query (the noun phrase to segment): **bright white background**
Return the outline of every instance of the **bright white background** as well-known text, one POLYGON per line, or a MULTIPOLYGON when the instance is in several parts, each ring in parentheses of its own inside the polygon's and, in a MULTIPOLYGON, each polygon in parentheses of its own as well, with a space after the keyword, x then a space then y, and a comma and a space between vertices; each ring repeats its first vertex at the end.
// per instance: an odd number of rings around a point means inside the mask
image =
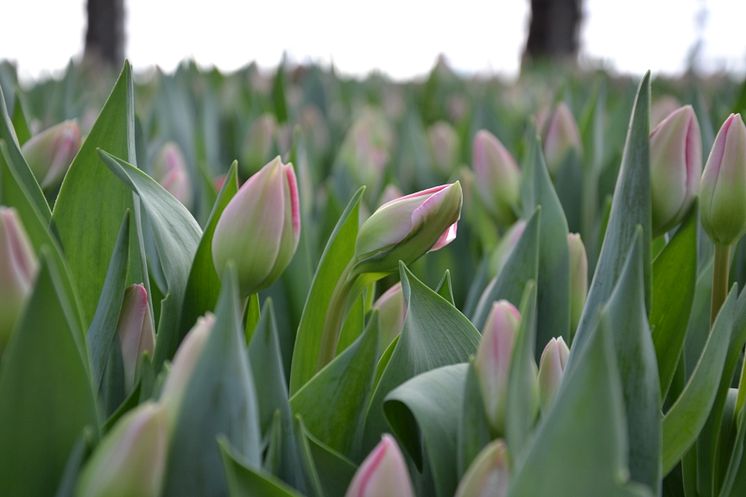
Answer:
MULTIPOLYGON (((426 73, 439 53, 444 53, 453 67, 463 72, 497 73, 508 76, 516 75, 527 29, 529 0, 378 0, 374 1, 336 0, 126 0, 127 56, 138 70, 156 64, 169 71, 183 58, 193 57, 202 65, 215 65, 224 70, 232 70, 254 59, 263 67, 275 66, 285 51, 292 61, 332 62, 343 73, 361 75, 376 67, 395 78, 408 78, 426 73)), ((585 16, 581 33, 583 59, 600 61, 621 72, 639 73, 649 68, 658 73, 676 73, 683 70, 696 39, 703 41, 696 61, 699 69, 710 71, 724 69, 743 73, 746 69, 746 36, 741 26, 746 16, 746 0, 585 0, 583 6, 585 16)), ((82 53, 85 24, 85 0, 5 0, 3 25, 0 31, 0 59, 16 60, 24 80, 63 68, 70 57, 82 53)))

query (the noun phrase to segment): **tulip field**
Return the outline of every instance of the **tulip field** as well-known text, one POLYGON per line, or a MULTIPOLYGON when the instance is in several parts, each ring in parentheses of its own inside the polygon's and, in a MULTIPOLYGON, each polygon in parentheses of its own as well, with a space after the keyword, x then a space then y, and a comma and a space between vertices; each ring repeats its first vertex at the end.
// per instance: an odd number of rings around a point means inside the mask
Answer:
POLYGON ((746 84, 724 78, 674 80, 537 69, 514 82, 458 76, 441 62, 422 80, 397 84, 377 74, 355 80, 320 67, 283 65, 269 72, 252 65, 228 75, 184 62, 174 73, 134 74, 127 62, 117 76, 72 63, 61 78, 20 85, 13 65, 0 62, 0 497, 741 497, 746 495, 746 292, 746 128, 739 112, 746 111, 746 84))

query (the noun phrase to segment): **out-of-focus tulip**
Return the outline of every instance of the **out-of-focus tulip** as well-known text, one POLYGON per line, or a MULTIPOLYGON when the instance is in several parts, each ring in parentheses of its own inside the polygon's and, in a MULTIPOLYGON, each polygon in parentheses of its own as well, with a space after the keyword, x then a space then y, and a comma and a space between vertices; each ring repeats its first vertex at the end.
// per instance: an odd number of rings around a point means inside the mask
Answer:
POLYGON ((563 338, 552 338, 545 347, 540 359, 539 371, 538 376, 540 403, 542 412, 546 413, 559 388, 570 352, 563 338))
POLYGON ((214 316, 209 313, 199 318, 194 326, 183 339, 177 351, 162 390, 160 400, 167 408, 169 419, 169 424, 172 428, 184 394, 214 325, 214 316))
POLYGON ((155 338, 147 291, 142 284, 135 284, 126 289, 117 329, 122 354, 125 384, 126 391, 130 392, 134 386, 138 373, 137 369, 143 353, 153 353, 155 338))
POLYGON ((384 434, 381 441, 363 462, 356 472, 344 497, 414 497, 414 491, 405 461, 395 440, 389 434, 384 434))
POLYGON ((451 174, 458 162, 459 142, 459 138, 457 133, 449 123, 443 121, 439 121, 428 128, 427 135, 432 163, 436 171, 441 175, 446 177, 451 174))
POLYGON ((480 343, 476 354, 475 365, 488 420, 495 433, 504 434, 505 406, 508 379, 514 342, 520 323, 520 312, 510 303, 504 299, 494 303, 490 313, 485 323, 480 343))
POLYGON ((650 113, 650 124, 652 128, 659 124, 662 120, 681 107, 681 103, 676 98, 669 95, 665 95, 657 99, 652 103, 650 113))
POLYGON ((29 166, 43 189, 54 189, 60 184, 73 159, 79 150, 81 142, 80 130, 76 121, 70 120, 55 125, 31 137, 22 147, 22 152, 27 161, 29 166))
POLYGON ((9 339, 17 320, 21 314, 27 299, 31 291, 38 268, 37 261, 30 242, 21 222, 14 209, 0 206, 0 353, 9 339))
POLYGON ((388 184, 384 189, 381 195, 379 206, 394 200, 403 196, 403 194, 397 186, 393 184, 388 184))
POLYGON ((364 222, 359 231, 356 248, 356 269, 358 273, 388 273, 396 270, 400 260, 410 264, 428 251, 435 251, 447 245, 456 237, 457 223, 460 216, 462 201, 462 193, 459 181, 454 183, 438 186, 399 198, 382 205, 364 222))
POLYGON ((509 480, 509 466, 507 446, 502 440, 494 440, 485 447, 476 457, 463 477, 456 492, 455 497, 505 497, 507 493, 509 480))
POLYGON ((155 157, 152 170, 154 179, 186 207, 190 209, 192 201, 192 187, 191 182, 183 153, 177 144, 173 142, 167 142, 162 147, 155 157))
POLYGON ((543 138, 545 158, 550 172, 556 173, 560 166, 567 158, 572 151, 580 155, 582 149, 580 136, 577 125, 572 113, 567 105, 561 101, 550 116, 543 129, 543 138))
POLYGON ((275 137, 278 126, 275 117, 271 114, 266 113, 260 116, 252 123, 250 127, 244 143, 242 155, 243 159, 242 163, 248 172, 252 172, 256 171, 260 165, 265 163, 271 155, 275 137))
POLYGON ((740 114, 731 114, 719 130, 704 169, 700 189, 700 217, 703 226, 711 238, 719 244, 728 245, 737 241, 746 231, 746 129, 740 114))
POLYGON ((401 283, 396 283, 379 297, 373 305, 373 310, 378 311, 379 339, 380 349, 382 350, 389 345, 394 338, 400 334, 403 328, 406 316, 406 308, 401 283))
POLYGON ((512 156, 497 138, 487 130, 481 130, 474 136, 472 157, 477 190, 483 203, 489 212, 502 222, 508 222, 514 218, 513 209, 518 199, 520 187, 520 172, 516 163, 512 156))
POLYGON ((511 226, 501 239, 497 247, 492 256, 490 263, 490 274, 494 275, 499 274, 516 245, 522 236, 525 229, 526 223, 524 220, 519 220, 511 226))
POLYGON ((152 402, 148 402, 137 407, 122 417, 113 428, 103 439, 80 474, 76 493, 76 497, 159 497, 165 470, 168 434, 166 413, 162 406, 152 402))
POLYGON ((268 287, 285 269, 294 255, 300 235, 300 223, 299 200, 295 175, 291 164, 284 164, 278 156, 249 179, 239 190, 226 207, 217 223, 212 243, 213 260, 219 275, 231 259, 236 265, 242 295, 246 296, 268 287))
POLYGON ((572 330, 575 330, 580 320, 585 303, 588 290, 588 266, 586 250, 579 234, 571 233, 567 237, 570 272, 570 325, 572 330))
POLYGON ((381 111, 373 108, 365 108, 355 120, 348 132, 339 150, 338 161, 356 183, 368 186, 373 192, 377 191, 384 173, 384 169, 389 160, 389 151, 393 148, 394 136, 390 124, 381 111))
POLYGON ((691 106, 684 106, 675 111, 658 124, 650 136, 650 163, 653 230, 655 234, 662 234, 677 225, 689 209, 696 195, 702 168, 702 150, 700 130, 696 116, 691 106))

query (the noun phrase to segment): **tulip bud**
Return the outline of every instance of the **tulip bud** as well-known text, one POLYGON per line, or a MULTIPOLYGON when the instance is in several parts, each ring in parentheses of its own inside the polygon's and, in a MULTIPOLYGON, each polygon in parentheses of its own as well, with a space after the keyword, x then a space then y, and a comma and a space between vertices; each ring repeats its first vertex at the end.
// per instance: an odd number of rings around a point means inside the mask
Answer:
POLYGON ((702 224, 710 237, 719 244, 728 245, 737 241, 746 231, 746 130, 740 114, 731 114, 722 126, 716 137, 702 175, 700 191, 700 215, 702 224))
POLYGON ((428 251, 435 251, 447 245, 456 237, 457 223, 460 216, 462 201, 462 193, 459 181, 454 183, 438 186, 402 197, 382 205, 362 224, 357 238, 356 253, 357 273, 388 273, 396 270, 400 261, 410 264, 428 251))
POLYGON ((171 426, 172 426, 187 387, 214 325, 214 317, 210 312, 199 318, 194 326, 184 338, 175 355, 161 393, 160 399, 167 409, 171 426))
POLYGON ((117 329, 117 334, 119 338, 122 354, 124 372, 125 386, 127 392, 131 391, 136 381, 140 359, 145 352, 153 353, 155 339, 147 291, 142 284, 135 284, 126 289, 117 329))
POLYGON ((76 497, 159 497, 165 470, 167 444, 167 433, 166 416, 163 407, 150 401, 125 414, 102 440, 80 474, 76 493, 76 497))
POLYGON ((508 222, 514 218, 513 208, 519 198, 520 180, 520 172, 512 156, 497 138, 487 130, 481 130, 474 136, 473 149, 473 165, 475 173, 477 190, 487 210, 501 222, 508 222))
POLYGON ((278 126, 275 117, 271 114, 263 114, 256 119, 251 125, 247 134, 243 149, 243 163, 250 173, 256 171, 259 165, 265 163, 271 155, 276 131, 278 126))
POLYGON ((378 311, 379 336, 380 349, 382 350, 389 345, 394 338, 400 334, 403 328, 406 316, 406 308, 401 283, 397 283, 383 293, 373 305, 373 310, 378 311))
POLYGON ((556 108, 549 118, 544 128, 543 138, 545 158, 550 172, 555 173, 571 152, 580 154, 582 150, 580 136, 575 120, 568 106, 563 101, 556 108))
POLYGON ((153 165, 153 178, 187 208, 191 208, 192 196, 192 187, 185 159, 178 145, 173 142, 167 142, 162 146, 155 159, 153 165))
POLYGON ((356 472, 344 497, 414 497, 414 491, 405 461, 395 440, 389 434, 384 434, 381 441, 366 458, 356 472))
POLYGON ((662 120, 681 107, 681 103, 676 98, 669 95, 665 95, 657 99, 652 103, 650 111, 650 120, 651 128, 657 126, 662 120))
POLYGON ((570 233, 567 237, 570 273, 570 313, 571 329, 575 330, 580 320, 583 310, 588 290, 588 265, 585 247, 579 234, 570 233))
POLYGON ((32 289, 34 279, 38 269, 37 261, 30 242, 21 222, 14 209, 0 206, 0 352, 3 350, 9 339, 17 320, 21 314, 27 299, 32 289))
POLYGON ((456 165, 458 161, 459 143, 459 139, 458 135, 451 125, 445 122, 441 121, 431 126, 427 131, 427 135, 432 163, 436 170, 443 176, 449 176, 456 165))
POLYGON ((67 170, 80 147, 81 141, 80 130, 76 121, 70 120, 51 127, 31 137, 22 147, 22 152, 29 166, 43 189, 52 189, 57 187, 61 182, 67 170))
POLYGON ((508 454, 507 447, 502 440, 494 440, 485 447, 476 457, 463 477, 456 492, 455 497, 505 497, 507 494, 509 478, 508 463, 508 454))
POLYGON ((246 296, 268 287, 285 269, 294 255, 300 235, 300 223, 299 202, 295 175, 291 164, 283 164, 278 156, 249 179, 229 202, 217 223, 212 242, 213 260, 217 271, 220 275, 230 259, 236 264, 242 296, 246 296))
POLYGON ((490 313, 486 321, 476 356, 475 365, 488 420, 495 433, 500 434, 504 433, 505 404, 507 392, 507 386, 513 346, 520 323, 520 313, 512 304, 504 299, 494 303, 490 313))
POLYGON ((345 137, 339 151, 338 161, 345 167, 346 171, 356 183, 366 185, 371 188, 374 193, 378 189, 385 167, 389 160, 389 152, 392 147, 394 138, 389 122, 381 112, 372 108, 365 108, 356 119, 345 137))
POLYGON ((563 338, 558 338, 553 338, 548 342, 541 355, 538 375, 540 403, 542 412, 545 414, 559 388, 569 355, 570 351, 563 338))
POLYGON ((526 222, 523 220, 519 220, 510 227, 508 231, 504 234, 492 256, 490 263, 490 274, 495 275, 499 274, 513 250, 525 231, 526 222))
POLYGON ((653 233, 662 234, 677 225, 682 219, 691 205, 696 195, 702 168, 702 155, 700 131, 696 116, 691 106, 686 106, 678 109, 663 120, 650 134, 650 162, 653 233))

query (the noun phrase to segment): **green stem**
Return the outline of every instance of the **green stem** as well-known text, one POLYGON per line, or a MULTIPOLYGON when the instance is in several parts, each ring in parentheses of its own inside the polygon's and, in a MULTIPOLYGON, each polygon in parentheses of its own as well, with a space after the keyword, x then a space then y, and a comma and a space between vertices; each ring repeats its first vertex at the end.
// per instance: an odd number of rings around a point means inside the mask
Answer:
POLYGON ((713 272, 711 303, 710 325, 711 329, 718 313, 724 302, 728 292, 729 269, 730 263, 731 245, 715 244, 715 256, 713 272))
POLYGON ((345 318, 352 302, 357 295, 358 284, 356 285, 358 277, 351 275, 351 264, 343 272, 340 279, 331 296, 327 310, 321 337, 319 354, 316 369, 316 373, 320 370, 334 358, 339 341, 341 329, 345 318))

